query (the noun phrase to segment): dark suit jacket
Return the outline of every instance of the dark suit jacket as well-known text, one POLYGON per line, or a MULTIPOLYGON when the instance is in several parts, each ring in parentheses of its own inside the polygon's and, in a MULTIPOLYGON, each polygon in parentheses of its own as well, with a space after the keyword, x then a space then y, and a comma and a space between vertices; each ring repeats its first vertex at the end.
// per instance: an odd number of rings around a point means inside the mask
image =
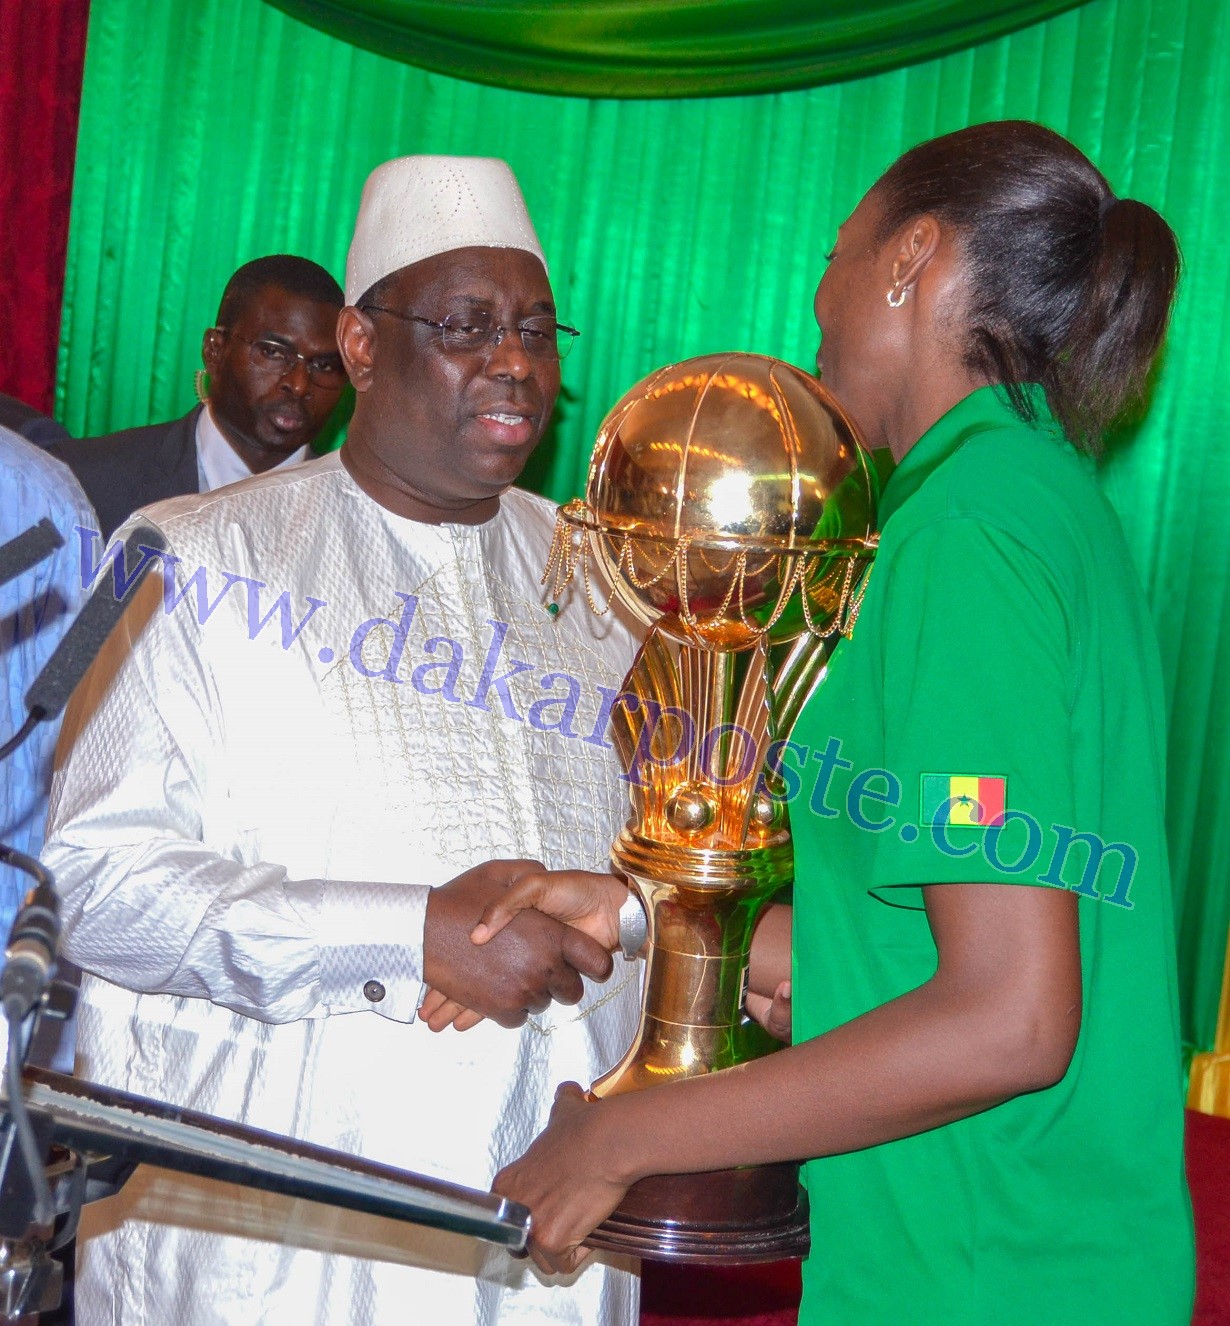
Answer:
POLYGON ((172 422, 126 430, 96 438, 70 439, 46 449, 67 464, 76 475, 99 518, 101 531, 105 539, 135 510, 155 501, 200 491, 195 431, 201 405, 185 416, 172 422))
POLYGON ((0 424, 39 446, 45 448, 56 442, 69 439, 71 435, 62 425, 16 398, 0 393, 0 424))

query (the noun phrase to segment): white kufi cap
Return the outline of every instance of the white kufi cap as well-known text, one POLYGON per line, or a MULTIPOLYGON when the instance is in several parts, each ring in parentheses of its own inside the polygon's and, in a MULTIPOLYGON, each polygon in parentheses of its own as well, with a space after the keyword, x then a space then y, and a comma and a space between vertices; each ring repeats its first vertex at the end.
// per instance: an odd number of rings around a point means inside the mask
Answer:
POLYGON ((546 263, 515 176, 506 162, 491 158, 418 155, 391 160, 373 170, 364 187, 346 267, 346 302, 351 305, 381 278, 430 256, 465 247, 475 246, 522 249, 546 263))

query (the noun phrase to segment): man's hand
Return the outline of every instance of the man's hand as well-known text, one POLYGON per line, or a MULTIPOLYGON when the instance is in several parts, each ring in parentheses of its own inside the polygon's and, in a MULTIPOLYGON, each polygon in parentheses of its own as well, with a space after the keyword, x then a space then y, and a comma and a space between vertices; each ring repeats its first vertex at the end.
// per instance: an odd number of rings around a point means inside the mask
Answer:
POLYGON ((471 943, 470 934, 489 906, 525 877, 546 874, 540 862, 518 860, 487 862, 430 891, 424 929, 424 983, 463 1010, 471 1010, 474 1020, 486 1016, 506 1027, 520 1026, 529 1014, 541 1012, 550 1002, 577 1003, 583 994, 582 975, 605 981, 612 967, 609 951, 584 933, 534 910, 519 911, 481 948, 471 943))
POLYGON ((791 981, 782 981, 770 999, 749 989, 744 999, 747 1013, 775 1038, 789 1044, 792 1037, 792 1006, 791 981))
POLYGON ((548 1274, 573 1272, 589 1253, 580 1243, 618 1206, 630 1185, 599 1168, 599 1161, 611 1159, 611 1147, 597 1135, 596 1126, 605 1104, 588 1102, 579 1085, 569 1082, 559 1086, 548 1126, 522 1158, 502 1170, 494 1180, 493 1191, 528 1206, 533 1216, 529 1252, 536 1264, 548 1274))

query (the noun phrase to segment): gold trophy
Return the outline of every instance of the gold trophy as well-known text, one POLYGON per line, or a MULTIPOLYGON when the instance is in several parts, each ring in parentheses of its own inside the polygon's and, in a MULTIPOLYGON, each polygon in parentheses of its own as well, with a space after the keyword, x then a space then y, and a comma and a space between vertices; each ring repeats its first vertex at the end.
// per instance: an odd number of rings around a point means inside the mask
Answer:
MULTIPOLYGON (((608 414, 597 436, 585 498, 562 507, 545 579, 557 596, 579 570, 593 611, 606 612, 595 591, 598 579, 650 628, 612 715, 614 739, 629 779, 633 813, 612 849, 612 864, 638 894, 648 919, 647 965, 641 1027, 624 1060, 592 1086, 596 1098, 718 1071, 779 1048, 743 1011, 751 937, 764 905, 793 879, 792 848, 780 771, 782 742, 822 672, 830 642, 854 626, 865 569, 875 549, 876 474, 849 418, 817 380, 783 361, 739 352, 700 357, 662 369, 637 384, 608 414)), ((723 1263, 803 1256, 808 1242, 807 1211, 795 1163, 642 1179, 587 1243, 662 1260, 723 1263)))

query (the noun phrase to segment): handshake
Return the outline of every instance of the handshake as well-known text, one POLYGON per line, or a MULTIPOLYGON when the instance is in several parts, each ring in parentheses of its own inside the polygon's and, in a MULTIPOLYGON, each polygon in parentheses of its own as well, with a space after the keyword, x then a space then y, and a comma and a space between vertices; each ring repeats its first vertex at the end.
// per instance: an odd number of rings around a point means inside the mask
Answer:
POLYGON ((583 871, 548 871, 540 862, 525 860, 499 860, 480 865, 430 892, 424 930, 424 980, 429 989, 418 1015, 434 1032, 450 1026, 465 1031, 487 1017, 505 1027, 517 1027, 531 1014, 542 1012, 552 1000, 570 1005, 579 1001, 583 992, 582 975, 601 982, 610 976, 619 939, 619 910, 629 896, 627 886, 615 875, 583 871))
MULTIPOLYGON (((579 870, 550 872, 539 861, 499 860, 485 863, 432 890, 428 901, 424 932, 424 980, 428 990, 417 1017, 437 1033, 448 1027, 464 1032, 488 1018, 505 1027, 519 1027, 529 1015, 543 1011, 552 1000, 569 1005, 581 1000, 584 977, 603 982, 612 974, 612 955, 620 945, 620 911, 628 898, 628 886, 616 875, 579 870)), ((790 1040, 790 989, 786 981, 771 993, 748 989, 747 1012, 778 1039, 790 1040)))

